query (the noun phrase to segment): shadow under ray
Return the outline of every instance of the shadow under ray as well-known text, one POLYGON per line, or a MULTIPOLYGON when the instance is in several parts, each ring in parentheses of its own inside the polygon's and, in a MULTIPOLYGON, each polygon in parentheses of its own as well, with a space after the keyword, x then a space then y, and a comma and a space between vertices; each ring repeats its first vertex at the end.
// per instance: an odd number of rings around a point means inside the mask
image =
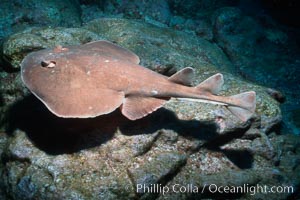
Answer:
POLYGON ((251 126, 246 126, 248 127, 241 128, 231 132, 225 134, 211 140, 207 142, 204 146, 206 148, 214 151, 221 152, 233 163, 238 167, 241 169, 247 169, 252 168, 252 165, 254 161, 253 154, 251 151, 243 149, 244 150, 226 149, 221 149, 220 147, 232 141, 237 138, 241 138, 250 127, 251 126))
POLYGON ((134 121, 128 121, 124 124, 119 127, 123 134, 127 135, 148 134, 152 133, 158 130, 165 129, 169 129, 174 131, 183 136, 190 137, 201 140, 209 140, 218 136, 216 124, 211 122, 206 121, 190 120, 182 120, 178 119, 174 112, 171 111, 164 108, 161 108, 153 113, 141 119, 134 121))
POLYGON ((4 104, 4 99, 2 93, 0 93, 0 106, 3 106, 4 104))
POLYGON ((7 114, 6 121, 7 126, 6 129, 8 134, 12 134, 17 129, 23 130, 34 144, 39 148, 49 154, 58 155, 56 154, 70 153, 100 145, 112 138, 116 129, 120 122, 126 120, 120 113, 113 113, 110 115, 106 115, 94 118, 87 118, 83 119, 77 118, 61 118, 54 115, 46 108, 42 102, 38 100, 35 96, 30 95, 12 105, 7 114))
MULTIPOLYGON (((220 143, 220 135, 218 135, 216 124, 211 122, 192 120, 179 120, 173 112, 166 109, 162 108, 144 118, 132 122, 122 115, 119 109, 109 114, 93 118, 61 118, 54 115, 33 95, 30 95, 15 103, 8 111, 6 119, 7 129, 7 133, 12 134, 17 129, 23 130, 31 141, 40 149, 49 154, 56 155, 67 153, 71 153, 101 145, 111 139, 118 128, 125 135, 150 134, 162 129, 168 129, 173 130, 182 136, 206 141, 208 149, 214 140, 220 143)), ((226 137, 221 143, 231 140, 226 137)), ((237 134, 232 134, 233 139, 237 134)))

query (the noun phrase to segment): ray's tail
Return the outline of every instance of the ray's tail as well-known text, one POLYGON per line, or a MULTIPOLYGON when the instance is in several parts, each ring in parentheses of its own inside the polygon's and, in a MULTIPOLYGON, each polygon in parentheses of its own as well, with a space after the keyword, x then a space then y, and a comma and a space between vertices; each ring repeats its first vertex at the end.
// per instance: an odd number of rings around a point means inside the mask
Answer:
POLYGON ((234 105, 229 105, 227 106, 228 110, 243 121, 247 121, 255 112, 256 106, 256 93, 253 91, 248 91, 250 92, 246 92, 231 96, 232 100, 237 103, 234 105))
POLYGON ((194 88, 201 93, 206 93, 204 98, 203 98, 206 102, 220 104, 226 106, 230 112, 236 116, 243 121, 247 121, 255 112, 256 106, 256 93, 253 91, 246 92, 231 96, 230 97, 216 96, 222 88, 224 82, 222 74, 218 73, 210 77, 194 88))

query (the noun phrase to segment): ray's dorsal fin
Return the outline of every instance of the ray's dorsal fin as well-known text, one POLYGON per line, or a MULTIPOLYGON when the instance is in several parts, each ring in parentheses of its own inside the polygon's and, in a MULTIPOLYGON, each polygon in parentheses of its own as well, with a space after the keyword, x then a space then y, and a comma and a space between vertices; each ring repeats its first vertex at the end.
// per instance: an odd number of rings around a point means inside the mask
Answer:
POLYGON ((139 119, 153 112, 163 106, 164 103, 170 99, 160 99, 152 97, 139 97, 136 96, 132 97, 126 97, 121 107, 121 111, 123 115, 127 117, 128 119, 133 120, 139 119))
POLYGON ((243 121, 247 121, 254 113, 256 108, 256 93, 253 91, 249 91, 251 92, 246 92, 239 94, 231 96, 232 100, 238 103, 235 104, 239 106, 229 106, 227 107, 230 112, 239 118, 243 121))
POLYGON ((196 86, 196 89, 209 92, 213 94, 218 94, 221 90, 224 83, 223 75, 219 73, 210 77, 196 86))
POLYGON ((170 81, 176 83, 188 86, 191 86, 192 84, 192 80, 194 76, 194 69, 190 67, 187 67, 179 71, 170 77, 169 78, 170 81))
POLYGON ((101 41, 95 41, 84 44, 83 46, 87 48, 87 50, 96 51, 100 53, 102 52, 109 55, 113 55, 114 58, 131 62, 135 64, 139 64, 140 63, 140 59, 139 58, 136 54, 129 50, 119 46, 115 44, 104 40, 99 40, 101 41))

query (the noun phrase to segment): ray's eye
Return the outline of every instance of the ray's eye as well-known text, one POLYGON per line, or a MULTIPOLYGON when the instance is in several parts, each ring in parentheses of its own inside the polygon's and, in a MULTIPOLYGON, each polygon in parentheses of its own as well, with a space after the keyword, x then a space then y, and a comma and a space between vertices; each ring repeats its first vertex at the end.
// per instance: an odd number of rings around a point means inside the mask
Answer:
POLYGON ((52 68, 56 66, 56 62, 54 61, 41 61, 41 66, 43 67, 52 68))

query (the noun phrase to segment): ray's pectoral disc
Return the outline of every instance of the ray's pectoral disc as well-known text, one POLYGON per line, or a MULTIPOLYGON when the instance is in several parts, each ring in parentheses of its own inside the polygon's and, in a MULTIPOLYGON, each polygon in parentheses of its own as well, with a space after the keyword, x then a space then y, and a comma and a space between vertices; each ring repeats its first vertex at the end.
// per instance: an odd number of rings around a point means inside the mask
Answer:
POLYGON ((109 88, 109 83, 105 83, 109 79, 114 77, 107 77, 114 74, 108 72, 111 68, 106 62, 113 59, 121 61, 123 55, 125 62, 139 62, 139 58, 131 52, 106 41, 98 41, 79 46, 68 47, 68 51, 58 51, 57 48, 51 50, 47 49, 31 53, 25 57, 21 65, 22 69, 21 73, 23 81, 33 94, 39 98, 47 107, 51 111, 58 116, 63 117, 78 117, 82 118, 93 117, 111 112, 117 108, 122 104, 125 94, 121 91, 117 91, 113 88, 109 88), (106 68, 102 66, 107 65, 106 68), (115 55, 113 58, 111 55, 115 55))

